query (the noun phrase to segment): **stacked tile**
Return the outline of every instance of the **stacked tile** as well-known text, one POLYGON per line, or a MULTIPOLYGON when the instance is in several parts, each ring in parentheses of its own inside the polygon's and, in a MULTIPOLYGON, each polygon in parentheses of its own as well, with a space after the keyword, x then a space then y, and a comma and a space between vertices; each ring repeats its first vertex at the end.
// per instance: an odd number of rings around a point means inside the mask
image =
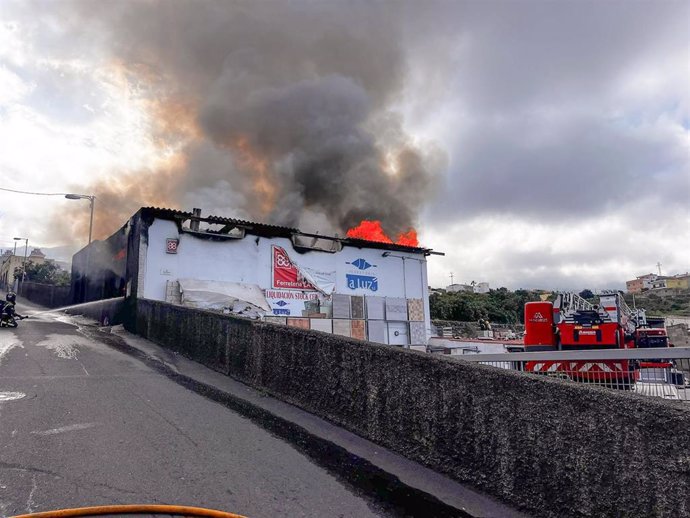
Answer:
POLYGON ((407 322, 391 321, 387 321, 388 335, 388 343, 394 345, 405 345, 409 344, 409 327, 407 322))
POLYGON ((426 344, 426 337, 425 326, 424 322, 410 322, 410 344, 426 344))
POLYGON ((331 319, 319 318, 311 319, 311 329, 328 333, 333 333, 333 322, 331 319))
POLYGON ((364 310, 364 297, 360 296, 351 296, 351 317, 354 321, 354 319, 365 319, 364 310))
POLYGON ((351 337, 361 340, 366 340, 366 329, 364 320, 351 320, 351 337))
POLYGON ((381 343, 387 343, 386 335, 387 327, 385 322, 381 320, 371 320, 367 322, 368 330, 368 340, 372 342, 381 343))
POLYGON ((332 298, 333 314, 333 319, 350 319, 350 296, 341 294, 333 294, 332 298))
POLYGON ((366 296, 366 312, 368 320, 385 320, 385 300, 383 297, 375 296, 366 296))
POLYGON ((332 301, 330 300, 325 300, 321 301, 320 311, 322 315, 324 315, 323 319, 324 318, 328 318, 327 319, 333 318, 332 309, 332 301))
POLYGON ((419 322, 424 321, 424 307, 422 299, 408 299, 408 308, 409 320, 419 322))
POLYGON ((350 320, 334 319, 333 322, 333 333, 339 335, 349 337, 351 336, 351 329, 350 320))
POLYGON ((406 299, 402 298, 386 297, 385 299, 386 321, 405 321, 408 319, 407 314, 407 303, 406 299))
POLYGON ((308 318, 287 318, 287 325, 289 326, 296 327, 304 329, 309 329, 310 327, 310 323, 308 318))
POLYGON ((269 322, 267 323, 286 325, 287 321, 286 317, 272 316, 267 316, 265 317, 264 318, 264 322, 269 322))

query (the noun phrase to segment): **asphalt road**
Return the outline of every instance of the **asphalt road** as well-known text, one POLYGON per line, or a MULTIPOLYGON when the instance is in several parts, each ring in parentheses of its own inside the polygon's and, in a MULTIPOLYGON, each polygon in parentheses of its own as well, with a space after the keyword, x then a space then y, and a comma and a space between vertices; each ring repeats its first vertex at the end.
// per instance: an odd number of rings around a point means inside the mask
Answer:
POLYGON ((90 505, 138 503, 161 503, 209 507, 254 517, 297 516, 321 517, 344 516, 383 516, 384 512, 289 445, 236 413, 193 392, 148 368, 144 363, 80 333, 76 326, 47 316, 22 321, 17 329, 0 329, 0 516, 90 505))

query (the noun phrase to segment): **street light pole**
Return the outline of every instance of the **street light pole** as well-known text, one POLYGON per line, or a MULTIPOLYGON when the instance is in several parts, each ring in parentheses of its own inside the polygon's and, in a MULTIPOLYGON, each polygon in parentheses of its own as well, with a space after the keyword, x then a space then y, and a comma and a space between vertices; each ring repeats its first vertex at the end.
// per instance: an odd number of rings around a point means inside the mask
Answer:
POLYGON ((25 252, 22 271, 22 282, 26 281, 25 280, 26 274, 26 266, 28 251, 28 238, 18 237, 14 237, 15 243, 15 255, 16 253, 16 247, 17 241, 25 240, 25 252))
POLYGON ((93 220, 95 200, 97 198, 93 195, 73 194, 65 194, 65 198, 74 200, 83 199, 88 199, 90 202, 90 216, 89 235, 88 244, 90 244, 92 240, 92 236, 93 220))
POLYGON ((28 238, 25 238, 25 252, 23 266, 22 278, 22 282, 26 281, 25 280, 26 274, 26 266, 28 251, 28 238))
POLYGON ((93 218, 94 214, 95 196, 91 196, 89 197, 90 203, 90 219, 89 234, 89 238, 88 243, 90 244, 92 240, 92 239, 93 218))

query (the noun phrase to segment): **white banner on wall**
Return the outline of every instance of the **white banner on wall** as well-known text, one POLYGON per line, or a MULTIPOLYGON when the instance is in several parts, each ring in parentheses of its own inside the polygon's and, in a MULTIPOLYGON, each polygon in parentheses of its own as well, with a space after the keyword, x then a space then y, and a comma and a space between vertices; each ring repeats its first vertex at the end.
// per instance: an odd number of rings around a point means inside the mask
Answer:
POLYGON ((258 285, 224 281, 205 280, 184 278, 179 281, 183 304, 192 307, 206 309, 220 309, 231 307, 238 301, 247 303, 263 311, 270 311, 271 308, 258 285))
POLYGON ((275 290, 269 289, 265 291, 265 297, 271 308, 272 314, 277 316, 300 317, 318 314, 328 315, 330 310, 330 305, 329 298, 315 291, 275 290))

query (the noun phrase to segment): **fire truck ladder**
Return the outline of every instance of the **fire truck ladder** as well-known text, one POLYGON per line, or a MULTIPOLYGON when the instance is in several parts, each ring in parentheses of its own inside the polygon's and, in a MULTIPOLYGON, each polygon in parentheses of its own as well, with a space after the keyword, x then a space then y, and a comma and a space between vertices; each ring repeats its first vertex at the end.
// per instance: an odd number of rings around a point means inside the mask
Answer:
POLYGON ((594 305, 589 302, 575 293, 569 292, 561 294, 563 302, 562 304, 563 310, 569 310, 573 311, 580 310, 594 310, 594 305))
POLYGON ((645 309, 634 310, 629 307, 620 293, 616 292, 603 292, 601 299, 604 306, 608 305, 613 313, 617 321, 624 329, 626 333, 634 333, 637 328, 646 324, 646 318, 645 309))
POLYGON ((554 303, 554 313, 560 315, 559 321, 566 323, 575 323, 575 318, 578 313, 583 312, 596 312, 602 322, 612 322, 611 315, 600 306, 595 305, 589 302, 575 293, 571 292, 559 293, 554 303))
POLYGON ((634 333, 636 329, 642 325, 641 319, 646 325, 646 316, 644 310, 632 310, 627 304, 621 295, 617 293, 617 300, 621 314, 623 318, 622 320, 625 324, 625 330, 629 333, 634 333))
POLYGON ((559 293, 554 302, 554 309, 560 312, 565 319, 567 315, 571 315, 578 310, 595 310, 595 306, 575 293, 569 292, 559 293))

